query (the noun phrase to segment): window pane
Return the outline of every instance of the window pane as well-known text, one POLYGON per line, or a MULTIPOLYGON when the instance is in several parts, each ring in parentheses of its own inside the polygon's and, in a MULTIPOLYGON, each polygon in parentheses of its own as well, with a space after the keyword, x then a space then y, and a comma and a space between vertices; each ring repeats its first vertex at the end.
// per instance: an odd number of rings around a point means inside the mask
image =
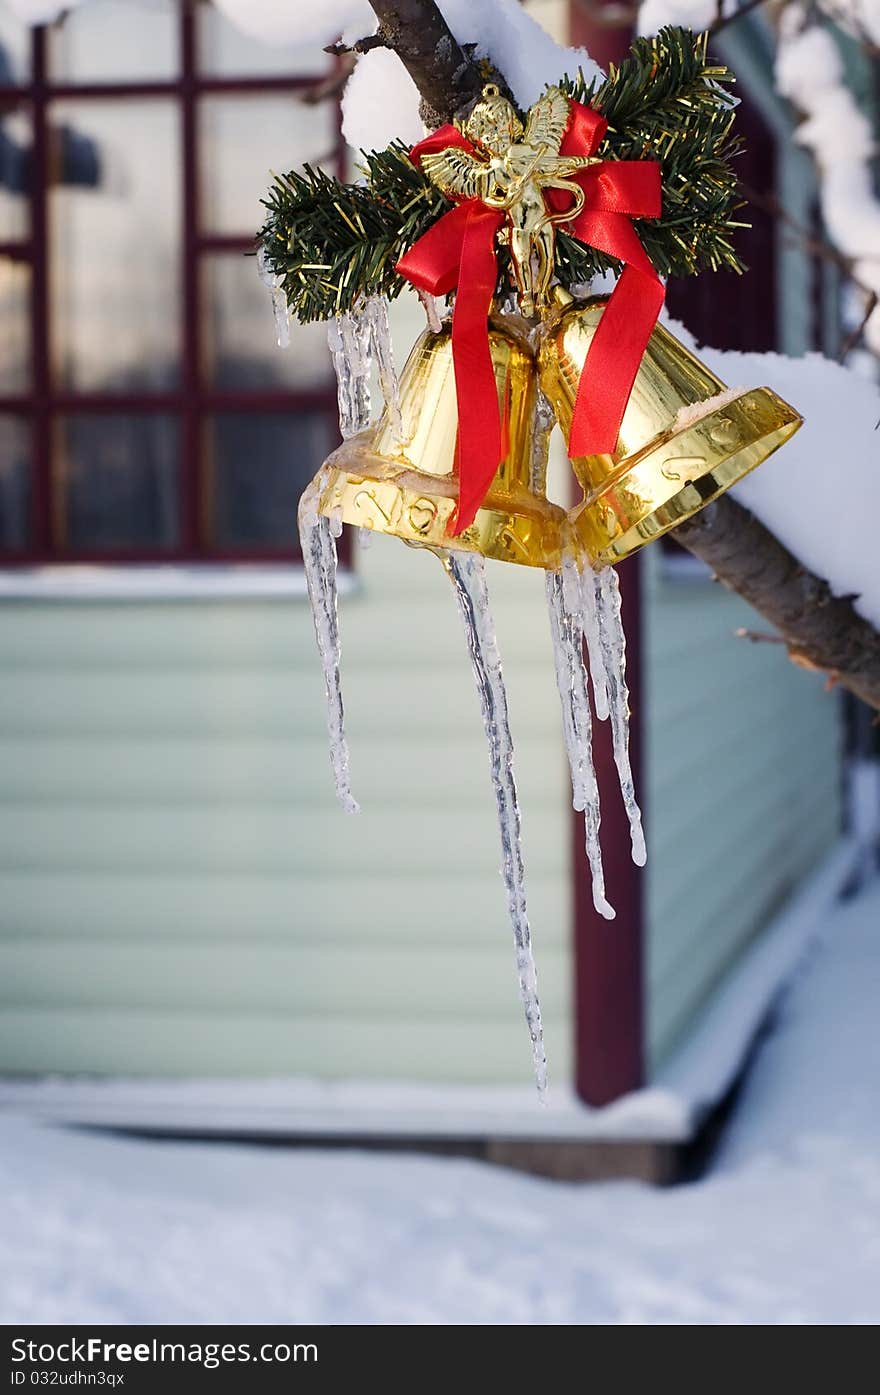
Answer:
POLYGON ((95 147, 95 185, 55 186, 50 193, 53 288, 55 375, 64 389, 114 391, 162 390, 175 387, 179 379, 180 236, 178 112, 169 101, 103 101, 56 104, 52 122, 69 124, 95 147))
POLYGON ((178 540, 178 509, 177 484, 178 430, 175 418, 153 414, 141 416, 74 415, 60 422, 56 437, 54 511, 57 545, 63 550, 93 551, 112 550, 155 551, 175 548, 178 540))
POLYGON ((210 76, 297 75, 322 75, 328 71, 330 60, 317 42, 306 46, 277 42, 270 34, 265 43, 244 33, 230 22, 213 4, 198 6, 199 67, 202 73, 210 76))
POLYGON ((339 439, 331 414, 314 413, 290 415, 223 414, 214 419, 209 436, 209 496, 207 510, 213 545, 219 549, 276 549, 297 547, 296 512, 300 494, 339 439))
POLYGON ((30 473, 29 469, 30 433, 28 424, 20 418, 0 416, 0 547, 5 553, 21 551, 27 548, 29 540, 30 473))
POLYGON ((31 32, 27 26, 11 14, 7 5, 1 5, 0 10, 0 84, 8 85, 25 83, 30 76, 31 32))
POLYGON ((30 370, 29 311, 30 272, 27 264, 0 258, 0 397, 26 391, 29 384, 30 370))
POLYGON ((306 106, 291 96, 233 96, 204 97, 200 107, 202 223, 204 232, 249 235, 260 227, 265 211, 260 202, 271 182, 271 170, 286 171, 305 162, 326 163, 334 159, 337 140, 333 104, 306 106))
POLYGON ((170 0, 152 0, 149 5, 122 0, 92 0, 69 13, 50 30, 49 59, 51 76, 54 81, 76 82, 149 80, 161 80, 176 77, 179 68, 177 5, 170 0))
POLYGON ((203 267, 204 317, 209 381, 216 388, 314 388, 333 383, 325 324, 302 326, 291 323, 291 343, 284 351, 277 346, 270 295, 258 278, 255 257, 238 254, 205 257, 203 267))
POLYGON ((0 240, 17 241, 27 238, 29 224, 27 196, 29 185, 31 157, 31 130, 29 116, 22 110, 0 117, 0 240))

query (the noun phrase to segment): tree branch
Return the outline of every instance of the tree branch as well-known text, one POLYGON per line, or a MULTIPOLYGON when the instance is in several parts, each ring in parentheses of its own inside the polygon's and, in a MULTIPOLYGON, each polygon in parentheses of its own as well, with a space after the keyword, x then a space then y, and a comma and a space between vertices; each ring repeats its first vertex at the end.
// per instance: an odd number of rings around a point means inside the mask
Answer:
POLYGON ((796 663, 827 672, 830 678, 872 706, 880 710, 880 634, 854 610, 851 597, 833 597, 827 583, 807 570, 757 519, 726 495, 676 529, 673 536, 711 568, 720 581, 743 597, 778 630, 796 663))
MULTIPOLYGON (((810 573, 754 516, 726 495, 674 531, 678 541, 707 564, 723 584, 745 598, 781 634, 795 663, 826 671, 831 679, 880 711, 880 634, 853 609, 852 598, 834 598, 826 581, 810 573)), ((477 95, 487 75, 461 49, 432 0, 370 0, 386 42, 400 56, 437 121, 448 119, 477 95)), ((757 0, 742 7, 740 14, 757 7, 757 0)))
POLYGON ((476 62, 460 46, 433 0, 369 0, 379 22, 379 33, 385 46, 397 53, 419 91, 423 105, 422 115, 427 126, 437 126, 451 119, 479 95, 483 84, 491 78, 498 81, 504 90, 509 91, 501 75, 476 62))

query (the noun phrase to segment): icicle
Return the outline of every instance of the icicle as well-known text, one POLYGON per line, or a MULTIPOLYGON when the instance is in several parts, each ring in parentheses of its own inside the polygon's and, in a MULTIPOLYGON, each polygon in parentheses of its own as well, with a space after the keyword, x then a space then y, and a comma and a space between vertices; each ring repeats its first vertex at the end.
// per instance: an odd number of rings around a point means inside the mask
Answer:
POLYGON ((265 247, 260 246, 257 253, 257 269, 260 280, 270 291, 277 345, 281 348, 288 348, 290 343, 289 312, 286 295, 283 289, 283 276, 272 272, 269 263, 265 247))
POLYGON ((383 296, 373 296, 366 302, 364 311, 370 327, 370 340, 372 355, 376 365, 381 392, 387 408, 394 437, 399 440, 402 430, 400 407, 399 382, 395 366, 388 311, 388 300, 383 296))
MULTIPOLYGON (((327 482, 323 471, 302 495, 299 508, 299 527, 304 566, 324 678, 331 760, 337 794, 347 813, 360 812, 351 790, 349 753, 345 734, 340 675, 341 650, 338 620, 336 539, 341 535, 343 523, 341 509, 326 518, 317 511, 321 494, 327 482)), ((353 312, 340 315, 328 326, 328 340, 336 371, 341 435, 347 439, 369 426, 371 418, 370 382, 374 313, 368 302, 353 312)))
POLYGON ((599 635, 610 711, 614 756, 620 782, 620 786, 629 821, 633 862, 640 866, 646 865, 647 854, 639 806, 635 795, 629 755, 629 696, 625 678, 625 637, 621 616, 621 605, 618 576, 614 567, 607 567, 596 575, 596 596, 599 635))
POLYGON ((562 707, 564 739, 570 766, 574 809, 584 811, 586 849, 592 876, 593 903, 598 913, 610 921, 616 913, 606 899, 599 832, 600 824, 599 790, 593 762, 591 717, 587 684, 587 675, 583 660, 583 639, 580 576, 573 561, 566 560, 562 573, 546 573, 546 587, 557 682, 562 707))
POLYGON ((371 297, 359 303, 352 311, 335 317, 328 325, 328 340, 336 372, 341 433, 345 440, 369 426, 371 419, 370 379, 374 361, 377 369, 380 388, 388 409, 395 432, 400 432, 399 385, 394 363, 386 297, 371 297))
POLYGON ((349 754, 344 726, 344 714, 340 677, 340 645, 336 578, 337 556, 331 521, 318 513, 318 503, 327 478, 322 473, 303 493, 299 508, 299 529, 304 568, 313 615, 316 636, 324 677, 331 764, 338 798, 347 813, 359 813, 359 806, 352 796, 349 754))
POLYGON ((538 388, 536 395, 532 424, 532 436, 530 470, 530 486, 534 492, 543 493, 545 488, 549 453, 550 437, 556 420, 552 405, 546 396, 538 388))
POLYGON ((454 587, 465 630, 489 747, 491 775, 496 798, 503 854, 502 874, 506 888, 509 914, 514 934, 520 990, 532 1044, 533 1061, 539 1096, 543 1097, 548 1083, 535 965, 526 907, 521 839, 521 820, 513 768, 513 750, 506 696, 482 558, 476 555, 448 551, 440 557, 454 587))
POLYGON ((417 294, 425 313, 428 328, 433 333, 439 333, 441 329, 441 320, 438 311, 436 298, 430 293, 417 288, 417 294))
POLYGON ((586 565, 581 577, 581 612, 589 659, 589 671, 596 714, 600 720, 607 720, 610 712, 603 650, 599 630, 598 608, 600 584, 599 575, 586 565))
POLYGON ((365 527, 360 527, 357 531, 358 542, 361 549, 367 550, 371 546, 373 538, 373 531, 365 527))
POLYGON ((371 415, 370 376, 372 363, 370 350, 371 336, 371 323, 362 306, 355 310, 338 316, 328 324, 328 341, 336 374, 340 429, 343 438, 347 439, 370 425, 371 415))

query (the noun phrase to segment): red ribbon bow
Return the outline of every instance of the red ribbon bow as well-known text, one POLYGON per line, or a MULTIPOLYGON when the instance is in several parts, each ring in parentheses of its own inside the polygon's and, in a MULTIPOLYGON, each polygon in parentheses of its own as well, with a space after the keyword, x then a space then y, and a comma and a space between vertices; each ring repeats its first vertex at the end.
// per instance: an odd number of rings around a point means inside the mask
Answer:
MULTIPOLYGON (((612 453, 640 363, 664 300, 663 287, 630 221, 632 217, 658 217, 661 210, 660 165, 654 161, 610 161, 588 167, 574 177, 585 193, 585 206, 567 229, 581 241, 625 264, 592 340, 577 393, 568 444, 570 456, 612 453)), ((416 287, 438 296, 458 288, 452 328, 453 359, 459 420, 458 453, 459 500, 451 535, 457 536, 473 521, 506 450, 486 323, 497 282, 495 239, 506 214, 474 199, 463 201, 437 221, 397 263, 397 270, 416 287)), ((559 152, 563 156, 593 156, 605 135, 608 123, 597 111, 572 100, 568 127, 559 152)), ((412 148, 409 156, 417 166, 422 157, 456 145, 474 155, 476 149, 454 126, 445 125, 412 148)), ((557 213, 566 209, 566 192, 549 189, 545 197, 557 213)))

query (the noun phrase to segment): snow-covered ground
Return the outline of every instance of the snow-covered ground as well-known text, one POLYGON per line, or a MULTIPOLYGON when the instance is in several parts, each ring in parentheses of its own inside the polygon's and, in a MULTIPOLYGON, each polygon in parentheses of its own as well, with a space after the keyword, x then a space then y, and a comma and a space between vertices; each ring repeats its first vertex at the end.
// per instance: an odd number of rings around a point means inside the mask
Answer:
POLYGON ((664 1323, 875 1323, 880 1317, 880 1119, 877 1076, 880 963, 880 887, 837 910, 822 945, 798 976, 756 1061, 712 1174, 695 1184, 659 1192, 635 1183, 560 1185, 461 1160, 365 1153, 133 1141, 32 1123, 10 1113, 0 1120, 0 1254, 0 1322, 664 1323))

